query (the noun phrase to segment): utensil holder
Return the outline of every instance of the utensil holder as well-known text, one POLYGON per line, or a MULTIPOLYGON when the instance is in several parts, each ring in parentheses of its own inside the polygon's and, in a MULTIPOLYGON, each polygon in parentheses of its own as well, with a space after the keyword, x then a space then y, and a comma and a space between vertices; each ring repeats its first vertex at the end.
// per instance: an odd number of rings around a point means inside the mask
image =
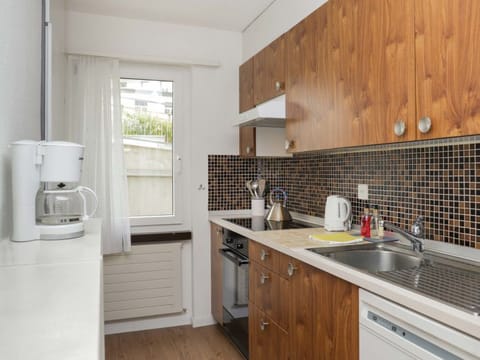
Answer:
POLYGON ((265 200, 262 198, 252 198, 251 203, 251 215, 254 216, 264 216, 265 214, 265 200))

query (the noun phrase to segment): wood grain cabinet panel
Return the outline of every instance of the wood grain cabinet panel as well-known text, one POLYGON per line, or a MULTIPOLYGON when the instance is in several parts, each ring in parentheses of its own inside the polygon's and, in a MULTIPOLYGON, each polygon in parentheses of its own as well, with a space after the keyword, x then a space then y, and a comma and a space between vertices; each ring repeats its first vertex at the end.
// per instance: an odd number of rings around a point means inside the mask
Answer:
POLYGON ((266 314, 258 309, 253 304, 249 308, 249 360, 285 360, 289 359, 288 338, 288 333, 275 324, 266 314))
POLYGON ((280 270, 280 258, 284 255, 266 246, 260 244, 254 241, 249 241, 249 259, 257 263, 270 270, 272 270, 278 273, 280 270))
POLYGON ((285 92, 285 39, 283 35, 275 40, 254 56, 254 92, 254 101, 255 105, 259 104, 282 94, 285 92))
POLYGON ((222 245, 223 228, 215 224, 211 223, 211 304, 212 314, 214 318, 218 323, 223 324, 223 303, 222 299, 223 295, 223 259, 219 251, 222 245))
POLYGON ((254 63, 253 57, 240 66, 239 71, 239 112, 241 113, 251 109, 255 106, 253 93, 254 91, 254 83, 253 85, 254 78, 253 69, 254 71, 253 61, 254 63))
POLYGON ((256 157, 256 128, 249 126, 239 127, 239 153, 241 157, 256 157))
POLYGON ((334 102, 332 64, 329 49, 327 31, 327 9, 330 3, 326 3, 305 19, 290 30, 286 35, 286 88, 287 112, 286 137, 292 144, 289 152, 297 152, 330 148, 336 145, 335 140, 331 135, 336 130, 333 116, 334 102))
POLYGON ((286 279, 281 277, 276 273, 252 262, 250 273, 251 277, 250 281, 254 281, 253 296, 254 302, 257 307, 264 312, 279 326, 288 332, 289 318, 289 312, 290 298, 289 283, 286 279))
POLYGON ((250 360, 269 359, 275 350, 269 347, 279 346, 276 341, 269 338, 265 332, 260 332, 259 327, 263 319, 274 325, 271 336, 283 338, 286 334, 284 348, 278 348, 285 352, 275 353, 276 358, 303 359, 322 359, 326 360, 337 359, 358 359, 358 329, 359 325, 358 304, 358 288, 351 284, 255 242, 251 241, 248 248, 255 253, 264 248, 274 255, 270 270, 259 264, 255 258, 254 254, 250 253, 250 301, 249 305, 250 353, 250 360), (262 275, 267 277, 262 284, 262 275))
POLYGON ((316 359, 327 360, 335 359, 350 360, 358 360, 359 356, 359 324, 358 301, 358 287, 325 272, 317 271, 312 277, 314 303, 312 308, 313 310, 313 323, 314 325, 313 336, 315 340, 313 343, 313 351, 316 359))
POLYGON ((431 121, 431 130, 424 134, 417 129, 417 139, 426 139, 476 134, 480 133, 480 0, 415 0, 415 20, 416 70, 417 122, 423 117, 429 117, 431 121))
POLYGON ((376 144, 410 140, 415 140, 415 86, 414 41, 413 23, 414 19, 414 0, 399 1, 395 0, 330 0, 328 9, 330 53, 333 68, 334 84, 332 89, 335 97, 335 131, 336 147, 376 144), (403 121, 405 125, 405 133, 400 136, 395 135, 394 129, 396 121, 403 121))

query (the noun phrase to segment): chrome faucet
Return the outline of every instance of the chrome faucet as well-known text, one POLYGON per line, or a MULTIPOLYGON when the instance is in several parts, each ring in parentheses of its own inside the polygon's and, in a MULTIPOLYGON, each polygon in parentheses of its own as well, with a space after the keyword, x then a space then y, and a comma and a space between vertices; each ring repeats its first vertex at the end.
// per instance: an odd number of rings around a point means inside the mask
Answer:
POLYGON ((424 230, 424 220, 423 216, 418 216, 417 218, 411 227, 411 231, 405 230, 402 229, 389 222, 384 221, 384 228, 393 232, 399 233, 401 235, 411 242, 414 251, 422 253, 424 250, 424 239, 425 235, 424 230))

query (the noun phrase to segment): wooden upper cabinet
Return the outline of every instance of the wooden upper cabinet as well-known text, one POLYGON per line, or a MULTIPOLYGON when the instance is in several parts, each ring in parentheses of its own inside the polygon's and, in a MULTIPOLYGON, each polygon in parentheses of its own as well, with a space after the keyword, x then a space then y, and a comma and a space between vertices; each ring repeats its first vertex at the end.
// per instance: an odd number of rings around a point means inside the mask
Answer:
POLYGON ((417 127, 417 139, 424 139, 466 135, 480 133, 480 0, 415 0, 416 61, 417 127), (418 122, 424 117, 429 117, 431 121, 431 129, 426 133, 422 133, 418 128, 418 122))
POLYGON ((254 89, 253 80, 254 80, 254 76, 253 72, 254 68, 253 62, 254 63, 253 57, 240 66, 239 71, 239 112, 241 113, 247 111, 255 106, 253 93, 254 89))
POLYGON ((296 152, 329 148, 334 147, 335 143, 332 134, 334 130, 334 120, 332 116, 334 107, 332 85, 332 65, 329 50, 327 32, 327 8, 329 3, 326 3, 289 31, 286 35, 286 86, 288 90, 286 94, 287 106, 286 138, 291 144, 289 151, 296 152))
POLYGON ((254 56, 254 60, 253 65, 254 69, 253 73, 254 83, 254 101, 255 105, 262 103, 284 93, 285 91, 285 36, 282 35, 254 56))
POLYGON ((239 128, 239 153, 241 157, 256 157, 256 127, 244 126, 239 128))
POLYGON ((330 54, 334 79, 333 90, 335 98, 335 133, 330 135, 336 139, 335 147, 388 143, 415 139, 415 96, 414 41, 414 0, 399 1, 395 0, 329 0, 328 6, 330 54), (397 121, 400 134, 401 123, 405 124, 405 134, 397 136, 394 130, 397 121))

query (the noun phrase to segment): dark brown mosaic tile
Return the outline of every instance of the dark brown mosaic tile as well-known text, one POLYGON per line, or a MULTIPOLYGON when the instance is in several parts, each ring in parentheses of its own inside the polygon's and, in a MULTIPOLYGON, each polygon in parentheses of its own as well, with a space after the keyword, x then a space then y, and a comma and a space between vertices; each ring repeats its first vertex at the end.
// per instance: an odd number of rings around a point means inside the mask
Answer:
POLYGON ((418 215, 425 215, 427 238, 469 247, 480 247, 480 214, 480 145, 478 141, 474 143, 462 143, 448 142, 444 144, 432 142, 423 147, 382 146, 349 150, 300 154, 290 158, 266 158, 244 159, 237 156, 209 155, 209 210, 225 210, 248 209, 250 205, 250 198, 244 183, 260 176, 268 180, 272 186, 284 188, 288 194, 288 209, 298 212, 323 217, 326 197, 332 194, 339 194, 351 199, 354 219, 358 223, 360 214, 366 204, 378 204, 383 218, 407 229, 418 215), (357 200, 357 184, 369 184, 369 201, 357 200))

